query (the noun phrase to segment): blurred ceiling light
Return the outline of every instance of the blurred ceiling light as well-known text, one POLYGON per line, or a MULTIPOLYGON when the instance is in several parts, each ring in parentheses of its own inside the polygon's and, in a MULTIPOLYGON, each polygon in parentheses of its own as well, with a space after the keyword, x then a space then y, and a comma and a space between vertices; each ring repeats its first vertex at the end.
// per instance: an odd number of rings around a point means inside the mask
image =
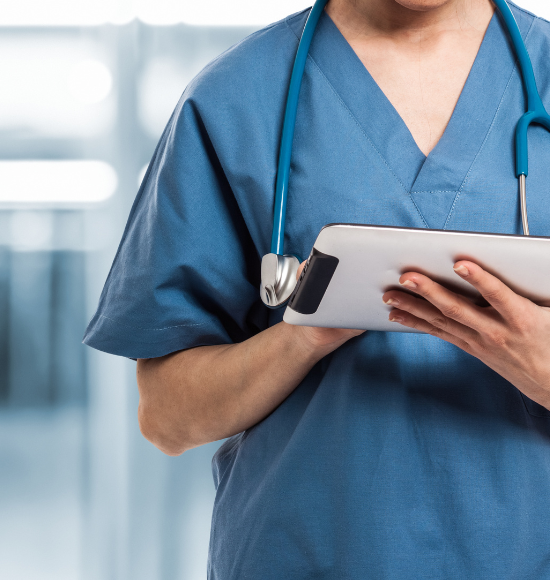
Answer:
POLYGON ((26 31, 20 34, 0 34, 0 79, 4 80, 0 94, 0 130, 6 138, 10 137, 87 138, 103 134, 111 130, 116 120, 117 102, 110 72, 104 63, 109 63, 109 54, 98 41, 63 34, 47 35, 26 31), (110 93, 105 99, 105 94, 109 89, 110 93))
POLYGON ((106 11, 106 19, 108 23, 119 25, 127 24, 136 18, 135 9, 135 0, 102 0, 105 5, 106 11))
POLYGON ((186 24, 208 26, 255 26, 268 24, 312 5, 310 0, 183 0, 136 0, 137 14, 138 18, 147 24, 158 25, 170 25, 182 22, 186 24))
POLYGON ((135 18, 134 0, 18 0, 9 2, 3 2, 0 12, 0 26, 91 26, 107 24, 126 24, 135 18))
POLYGON ((154 0, 137 0, 137 16, 144 23, 152 25, 173 25, 181 22, 182 8, 183 1, 179 2, 170 0, 159 0, 155 2, 154 0))
POLYGON ((115 193, 118 181, 116 172, 112 166, 102 161, 92 160, 69 160, 57 161, 35 160, 31 161, 23 160, 0 161, 0 204, 18 205, 22 204, 45 205, 57 204, 72 205, 95 203, 105 201, 115 193))
POLYGON ((18 0, 4 3, 0 12, 0 26, 91 26, 107 24, 126 24, 137 16, 145 23, 157 25, 168 25, 182 22, 190 24, 222 26, 251 26, 267 24, 311 5, 311 1, 305 0, 18 0))
POLYGON ((94 59, 86 59, 73 66, 68 79, 68 86, 69 90, 76 100, 85 104, 93 104, 101 102, 108 96, 111 91, 112 85, 112 76, 110 71, 104 63, 94 59))

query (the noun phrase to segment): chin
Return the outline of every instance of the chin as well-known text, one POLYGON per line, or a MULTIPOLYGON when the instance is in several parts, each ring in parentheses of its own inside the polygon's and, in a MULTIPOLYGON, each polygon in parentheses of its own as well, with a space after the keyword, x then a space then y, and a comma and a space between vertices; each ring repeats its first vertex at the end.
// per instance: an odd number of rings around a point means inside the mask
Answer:
POLYGON ((420 11, 427 11, 438 8, 447 4, 451 0, 394 0, 399 4, 404 7, 411 10, 420 11))

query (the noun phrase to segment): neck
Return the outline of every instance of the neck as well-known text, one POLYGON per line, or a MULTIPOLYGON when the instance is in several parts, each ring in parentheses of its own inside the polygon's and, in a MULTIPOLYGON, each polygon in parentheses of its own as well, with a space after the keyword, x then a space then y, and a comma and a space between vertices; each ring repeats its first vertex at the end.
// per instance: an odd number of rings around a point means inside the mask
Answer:
POLYGON ((357 39, 378 36, 390 37, 395 40, 416 42, 420 38, 424 39, 450 31, 458 31, 485 30, 494 10, 491 0, 330 0, 326 7, 326 11, 339 28, 347 30, 348 34, 357 39))

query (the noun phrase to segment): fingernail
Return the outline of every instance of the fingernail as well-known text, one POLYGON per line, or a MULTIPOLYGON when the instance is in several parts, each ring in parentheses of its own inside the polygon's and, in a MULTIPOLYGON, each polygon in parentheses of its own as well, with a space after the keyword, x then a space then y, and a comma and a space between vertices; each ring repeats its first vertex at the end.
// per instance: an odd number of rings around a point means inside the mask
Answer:
POLYGON ((395 305, 395 306, 399 305, 399 301, 393 298, 388 298, 385 302, 385 304, 390 305, 395 305))
POLYGON ((412 289, 417 287, 417 284, 410 280, 405 280, 404 282, 400 282, 400 284, 404 286, 412 289))
POLYGON ((400 323, 404 321, 404 318, 400 316, 394 315, 393 315, 388 319, 392 322, 396 322, 400 323))
POLYGON ((456 273, 463 277, 467 277, 470 273, 469 270, 463 265, 459 265, 461 266, 455 267, 453 268, 456 273))

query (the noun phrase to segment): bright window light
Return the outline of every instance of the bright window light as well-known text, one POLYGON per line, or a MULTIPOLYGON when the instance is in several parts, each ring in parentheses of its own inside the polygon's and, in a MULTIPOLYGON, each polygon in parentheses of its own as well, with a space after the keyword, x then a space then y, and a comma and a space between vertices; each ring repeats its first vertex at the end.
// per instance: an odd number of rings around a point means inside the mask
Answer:
POLYGON ((70 160, 56 161, 34 160, 18 160, 14 161, 0 161, 0 204, 19 205, 27 204, 40 205, 60 204, 69 206, 83 204, 98 203, 106 200, 115 193, 117 186, 117 174, 112 166, 102 161, 92 160, 70 160))
POLYGON ((194 25, 213 26, 261 26, 279 20, 292 13, 312 5, 312 0, 199 0, 136 0, 137 12, 138 17, 145 23, 157 25, 169 25, 181 22, 194 25))
POLYGON ((118 24, 125 24, 135 18, 134 0, 19 0, 3 2, 0 12, 0 26, 88 26, 101 25, 109 23, 118 24))
POLYGON ((190 24, 220 26, 261 26, 280 19, 289 14, 310 6, 314 0, 15 0, 4 2, 0 11, 0 26, 92 26, 110 23, 117 24, 125 24, 138 17, 145 23, 156 25, 168 25, 182 22, 190 24))
POLYGON ((110 71, 102 62, 92 59, 86 59, 73 66, 67 79, 69 91, 80 102, 86 104, 94 104, 103 101, 110 93, 112 86, 112 77, 110 71))
POLYGON ((87 138, 107 133, 115 123, 117 103, 113 88, 113 76, 107 65, 109 57, 99 44, 89 39, 80 39, 64 35, 54 36, 26 32, 15 35, 0 35, 0 77, 3 81, 0 97, 0 129, 14 135, 55 138, 87 138))

